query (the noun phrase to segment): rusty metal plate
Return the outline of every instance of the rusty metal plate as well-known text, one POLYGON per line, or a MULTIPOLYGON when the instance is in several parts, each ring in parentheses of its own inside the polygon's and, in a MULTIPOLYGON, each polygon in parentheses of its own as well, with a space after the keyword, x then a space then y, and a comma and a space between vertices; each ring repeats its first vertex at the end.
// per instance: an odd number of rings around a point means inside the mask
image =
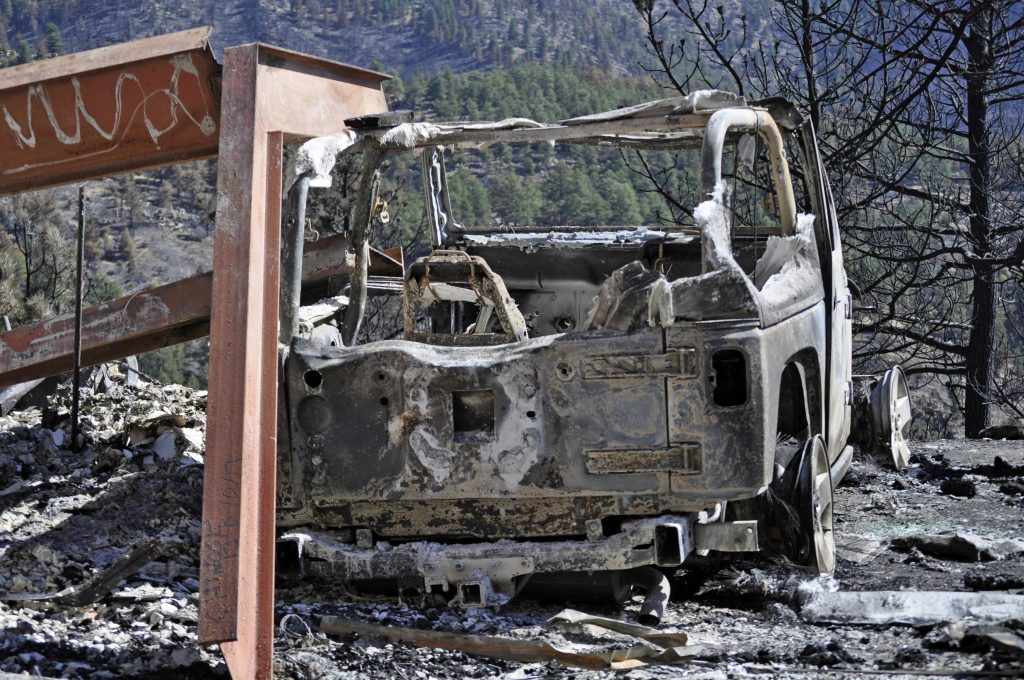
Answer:
POLYGON ((260 44, 258 48, 258 84, 257 93, 263 129, 283 131, 286 141, 303 140, 307 138, 335 134, 345 129, 344 120, 366 114, 386 112, 388 108, 380 83, 390 79, 389 75, 276 47, 260 44))
POLYGON ((687 443, 660 450, 594 450, 586 452, 586 467, 588 472, 594 474, 621 474, 663 472, 671 472, 679 474, 699 474, 701 470, 701 445, 697 443, 687 443))
POLYGON ((220 70, 209 44, 210 28, 205 27, 0 69, 0 194, 40 188, 148 167, 212 156, 218 151, 220 70))
MULTIPOLYGON (((83 310, 82 341, 82 365, 87 366, 159 348, 204 336, 208 333, 212 279, 208 273, 127 296, 83 310)), ((70 314, 17 328, 0 335, 0 385, 7 385, 73 370, 74 316, 70 314)))
POLYGON ((698 376, 695 348, 682 348, 674 352, 652 355, 617 355, 589 357, 582 360, 581 365, 584 379, 600 379, 623 378, 642 376, 665 376, 691 378, 698 376))

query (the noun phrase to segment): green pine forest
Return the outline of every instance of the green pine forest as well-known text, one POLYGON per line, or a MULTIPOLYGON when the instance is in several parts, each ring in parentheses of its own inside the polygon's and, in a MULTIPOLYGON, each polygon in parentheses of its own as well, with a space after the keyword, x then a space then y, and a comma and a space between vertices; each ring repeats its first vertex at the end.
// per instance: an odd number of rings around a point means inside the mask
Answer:
MULTIPOLYGON (((459 150, 448 160, 452 206, 456 219, 467 224, 524 226, 620 224, 624 225, 659 224, 666 218, 664 202, 628 164, 630 155, 589 146, 536 144, 522 149, 503 144, 479 151, 459 150)), ((665 96, 646 78, 581 77, 577 70, 555 64, 523 63, 504 70, 459 74, 445 73, 432 77, 397 78, 387 86, 393 107, 415 111, 418 119, 439 121, 458 120, 498 120, 508 117, 526 117, 547 123, 665 96)), ((420 218, 418 201, 408 201, 406 222, 417 223, 420 218)), ((658 159, 661 164, 672 162, 664 153, 658 159)), ((416 168, 402 168, 416 175, 416 168)))

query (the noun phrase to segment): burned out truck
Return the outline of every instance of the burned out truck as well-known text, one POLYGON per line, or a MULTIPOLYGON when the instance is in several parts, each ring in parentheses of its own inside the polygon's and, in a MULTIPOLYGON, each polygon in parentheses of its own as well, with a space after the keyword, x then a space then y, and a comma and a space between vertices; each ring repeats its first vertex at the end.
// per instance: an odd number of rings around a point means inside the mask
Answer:
POLYGON ((419 123, 394 115, 347 121, 347 134, 309 141, 296 155, 288 181, 285 265, 301 261, 308 186, 320 184, 340 155, 361 152, 362 167, 351 226, 352 273, 328 314, 304 314, 299 285, 282 309, 283 368, 278 463, 278 562, 281 573, 355 584, 387 583, 394 593, 434 593, 465 607, 499 604, 528 588, 593 586, 619 597, 631 584, 664 595, 660 569, 681 567, 692 554, 774 551, 829 574, 834 567, 832 492, 849 467, 855 442, 888 450, 897 464, 905 464, 910 404, 905 378, 897 367, 880 379, 856 380, 851 371, 851 297, 832 197, 810 122, 782 99, 751 102, 725 92, 705 91, 546 125, 522 118, 488 123, 419 123), (689 159, 695 193, 691 222, 598 227, 465 225, 452 213, 445 156, 460 148, 538 143, 666 152, 689 159), (396 153, 418 153, 432 249, 388 277, 367 275, 369 250, 381 211, 377 166, 396 153), (403 327, 400 339, 357 343, 368 299, 375 294, 401 300, 403 327))

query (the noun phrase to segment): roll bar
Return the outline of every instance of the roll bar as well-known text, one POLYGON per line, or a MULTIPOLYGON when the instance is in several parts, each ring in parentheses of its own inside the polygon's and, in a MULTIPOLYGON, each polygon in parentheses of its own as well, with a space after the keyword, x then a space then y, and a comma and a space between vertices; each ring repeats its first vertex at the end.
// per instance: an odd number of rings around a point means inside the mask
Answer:
POLYGON ((796 207, 790 174, 780 131, 774 120, 766 111, 749 108, 729 108, 716 111, 708 120, 703 139, 701 153, 701 195, 709 196, 722 177, 722 154, 726 133, 733 128, 753 130, 763 139, 768 146, 773 178, 779 205, 783 233, 788 235, 795 232, 796 207))

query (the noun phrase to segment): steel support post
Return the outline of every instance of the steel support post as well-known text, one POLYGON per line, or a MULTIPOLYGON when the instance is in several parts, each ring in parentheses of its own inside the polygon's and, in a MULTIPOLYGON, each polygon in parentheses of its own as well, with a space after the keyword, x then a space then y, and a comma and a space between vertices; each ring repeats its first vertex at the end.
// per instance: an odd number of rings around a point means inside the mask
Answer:
POLYGON ((280 280, 282 142, 343 132, 346 118, 383 111, 387 108, 380 86, 382 75, 255 44, 224 50, 217 219, 215 244, 206 459, 204 485, 199 642, 220 644, 234 679, 271 677, 273 632, 278 366, 278 323, 280 280))

